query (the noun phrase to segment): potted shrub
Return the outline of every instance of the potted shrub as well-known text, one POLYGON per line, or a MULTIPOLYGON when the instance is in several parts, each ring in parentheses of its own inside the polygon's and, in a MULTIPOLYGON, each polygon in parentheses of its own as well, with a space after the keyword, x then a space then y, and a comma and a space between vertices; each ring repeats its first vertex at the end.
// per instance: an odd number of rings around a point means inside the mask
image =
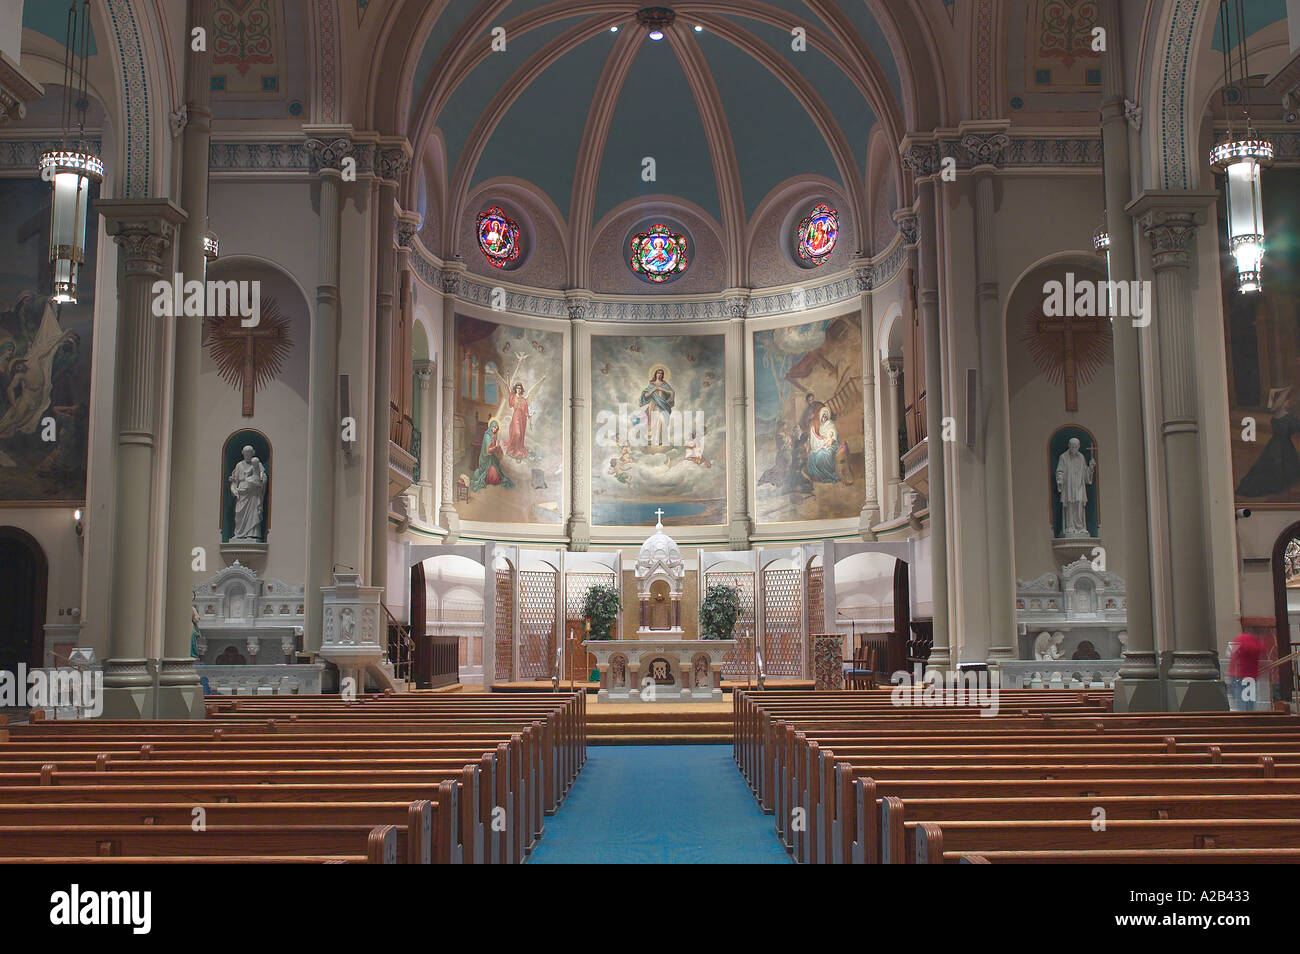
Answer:
POLYGON ((708 586, 699 610, 701 637, 705 639, 730 639, 741 610, 739 592, 735 587, 718 583, 708 586))
POLYGON ((614 625, 622 609, 620 592, 616 586, 609 584, 595 584, 587 588, 581 613, 589 626, 587 639, 600 640, 609 639, 614 625))

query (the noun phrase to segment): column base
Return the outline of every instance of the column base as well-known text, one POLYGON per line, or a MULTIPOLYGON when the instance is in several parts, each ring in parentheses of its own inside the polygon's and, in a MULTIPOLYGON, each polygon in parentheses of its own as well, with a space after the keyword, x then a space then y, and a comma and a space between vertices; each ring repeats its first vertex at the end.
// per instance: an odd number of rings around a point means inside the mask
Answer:
POLYGON ((444 544, 453 544, 459 539, 460 525, 459 516, 453 505, 444 503, 439 510, 439 522, 447 531, 443 541, 444 544))
POLYGON ((990 663, 1010 661, 1017 659, 1017 652, 1011 645, 992 647, 988 649, 986 661, 990 663))
POLYGON ((161 662, 156 706, 158 719, 202 719, 206 717, 205 700, 201 682, 194 668, 194 659, 190 657, 164 658, 161 662))
POLYGON ((567 531, 569 538, 569 549, 574 552, 587 552, 590 547, 590 536, 591 528, 588 519, 584 516, 575 516, 570 518, 567 531))
POLYGON ((872 528, 881 521, 881 511, 879 505, 867 505, 861 510, 859 522, 858 533, 865 542, 874 542, 877 538, 872 528))
POLYGON ((734 551, 745 551, 750 549, 750 535, 752 531, 752 526, 748 518, 733 519, 729 526, 728 536, 730 549, 734 551))
POLYGON ((953 667, 953 662, 950 647, 941 647, 933 650, 925 665, 926 670, 932 669, 937 669, 945 672, 953 667))
POLYGON ((1166 683, 1168 711, 1181 712, 1229 711, 1230 707, 1227 687, 1222 679, 1205 680, 1201 679, 1177 679, 1171 678, 1166 683))
POLYGON ((154 690, 150 687, 105 687, 102 694, 103 703, 100 718, 111 720, 140 720, 152 717, 154 690))
POLYGON ((1165 712, 1166 699, 1165 688, 1158 678, 1120 677, 1113 682, 1113 711, 1117 713, 1144 712, 1165 712))

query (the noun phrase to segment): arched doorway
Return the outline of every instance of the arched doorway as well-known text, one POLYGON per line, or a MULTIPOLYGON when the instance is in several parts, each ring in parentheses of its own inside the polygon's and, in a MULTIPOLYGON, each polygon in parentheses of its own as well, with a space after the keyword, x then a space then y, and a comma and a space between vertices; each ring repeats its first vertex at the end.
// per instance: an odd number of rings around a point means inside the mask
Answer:
MULTIPOLYGON (((1275 614, 1275 625, 1277 658, 1281 659, 1291 652, 1292 637, 1290 621, 1292 611, 1289 604, 1295 603, 1296 611, 1300 613, 1300 522, 1289 525, 1276 540, 1271 561, 1275 614)), ((1279 677, 1282 688, 1282 698, 1289 698, 1293 681, 1291 663, 1281 666, 1279 677)))
POLYGON ((0 527, 0 613, 0 671, 15 672, 19 662, 33 668, 43 664, 44 650, 43 624, 45 620, 47 596, 48 564, 44 553, 38 542, 29 534, 15 527, 0 527))

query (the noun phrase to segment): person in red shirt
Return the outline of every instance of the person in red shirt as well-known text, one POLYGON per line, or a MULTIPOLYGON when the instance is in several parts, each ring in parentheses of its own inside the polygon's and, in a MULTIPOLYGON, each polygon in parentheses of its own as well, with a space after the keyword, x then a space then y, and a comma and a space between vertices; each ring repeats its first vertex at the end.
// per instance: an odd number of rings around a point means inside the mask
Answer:
POLYGON ((1233 711, 1268 710, 1271 706, 1271 688, 1267 672, 1261 672, 1261 666, 1267 662, 1268 646, 1263 637, 1252 633, 1241 633, 1230 645, 1229 680, 1232 693, 1231 704, 1233 711))

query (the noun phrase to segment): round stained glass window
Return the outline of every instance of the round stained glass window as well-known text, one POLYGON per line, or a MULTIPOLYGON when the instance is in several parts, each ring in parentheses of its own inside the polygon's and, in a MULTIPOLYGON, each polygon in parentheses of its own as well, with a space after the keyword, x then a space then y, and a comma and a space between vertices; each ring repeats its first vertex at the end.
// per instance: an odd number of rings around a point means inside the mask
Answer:
POLYGON ((809 215, 802 219, 796 231, 796 250, 801 263, 811 267, 820 266, 828 260, 836 247, 839 229, 838 214, 836 210, 823 203, 815 206, 809 215))
POLYGON ((688 241, 682 234, 674 232, 666 225, 656 224, 632 238, 630 249, 630 267, 636 274, 653 283, 664 283, 672 280, 688 267, 688 241))
POLYGON ((487 259, 494 267, 506 268, 516 261, 520 254, 520 229, 516 222, 508 217, 502 209, 495 206, 479 213, 477 220, 477 237, 480 248, 487 259))

